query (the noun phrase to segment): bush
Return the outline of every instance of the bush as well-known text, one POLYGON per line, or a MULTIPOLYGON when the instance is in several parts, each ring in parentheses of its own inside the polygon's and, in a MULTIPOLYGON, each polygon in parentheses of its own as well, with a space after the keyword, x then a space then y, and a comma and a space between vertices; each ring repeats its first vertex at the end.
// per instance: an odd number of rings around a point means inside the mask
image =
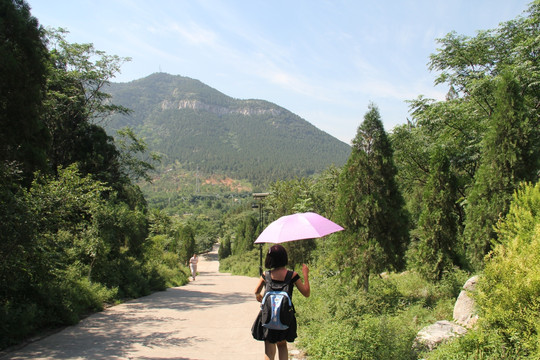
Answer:
POLYGON ((54 317, 57 317, 58 325, 63 324, 74 324, 78 322, 81 317, 90 313, 103 310, 104 304, 112 302, 116 298, 118 289, 116 288, 109 289, 100 283, 91 282, 88 278, 75 276, 68 273, 65 278, 60 284, 59 289, 53 289, 50 296, 51 302, 49 309, 56 309, 56 314, 50 314, 54 317))
POLYGON ((487 260, 483 275, 480 279, 476 296, 480 319, 477 329, 468 333, 465 337, 441 347, 426 358, 431 359, 540 359, 540 353, 540 183, 534 186, 530 185, 523 186, 515 195, 506 219, 498 224, 499 243, 487 260))
POLYGON ((499 360, 503 359, 520 360, 530 359, 535 360, 539 358, 537 354, 530 356, 513 348, 508 347, 504 338, 499 334, 473 330, 468 332, 465 336, 459 338, 440 346, 432 352, 423 354, 426 360, 499 360))
POLYGON ((299 342, 309 356, 318 359, 417 359, 412 351, 412 344, 416 335, 421 328, 438 320, 451 318, 456 296, 468 275, 461 272, 447 273, 441 283, 435 284, 424 279, 414 272, 409 272, 398 274, 389 274, 384 277, 372 276, 370 280, 370 291, 367 293, 339 280, 339 274, 331 276, 324 270, 312 266, 310 273, 310 281, 312 288, 312 295, 307 299, 295 293, 294 300, 299 326, 299 342))
MULTIPOLYGON (((221 272, 231 273, 234 275, 239 275, 255 277, 259 276, 259 249, 254 249, 239 255, 232 255, 220 261, 220 265, 219 270, 221 272)), ((264 256, 264 250, 263 253, 264 256)), ((264 263, 264 257, 263 260, 264 263)))
POLYGON ((146 263, 144 271, 148 274, 150 290, 156 290, 160 291, 170 287, 180 286, 188 283, 188 278, 189 270, 186 265, 182 263, 179 255, 172 251, 166 249, 172 249, 173 238, 168 237, 164 235, 156 235, 147 239, 145 253, 145 257, 146 263))
POLYGON ((407 324, 401 317, 373 316, 364 316, 357 326, 342 324, 337 321, 329 321, 320 326, 312 327, 303 334, 302 343, 306 345, 306 350, 311 358, 330 360, 339 359, 347 360, 352 359, 380 360, 387 359, 415 359, 410 346, 416 334, 415 329, 407 324))
MULTIPOLYGON (((454 271, 444 273, 443 278, 438 282, 432 282, 426 279, 418 273, 412 271, 399 274, 390 274, 389 276, 395 283, 400 293, 404 298, 408 305, 417 304, 421 304, 423 307, 433 309, 442 301, 450 301, 454 303, 458 296, 465 282, 471 275, 464 271, 455 269, 454 271)), ((442 318, 452 318, 451 312, 446 316, 442 316, 442 318)))
POLYGON ((5 347, 14 344, 37 331, 47 328, 76 323, 84 316, 92 312, 103 310, 103 304, 113 302, 117 295, 117 288, 110 289, 99 283, 92 282, 85 277, 80 277, 80 269, 76 267, 71 267, 64 271, 59 271, 55 280, 32 289, 33 295, 31 299, 5 302, 0 310, 0 347, 5 347))
POLYGON ((152 261, 146 264, 146 271, 149 275, 150 288, 153 290, 161 291, 171 287, 181 286, 187 284, 189 281, 188 277, 189 269, 185 266, 180 266, 177 262, 177 266, 170 266, 168 259, 178 260, 177 254, 165 253, 163 259, 163 263, 158 261, 152 261))
POLYGON ((540 182, 535 186, 525 186, 514 197, 513 203, 505 221, 500 223, 498 228, 500 244, 496 247, 486 265, 483 278, 479 283, 479 289, 477 299, 481 317, 484 321, 483 328, 490 333, 495 333, 503 339, 506 348, 513 349, 518 353, 540 355, 540 237, 540 182))
POLYGON ((41 314, 43 310, 38 307, 38 305, 32 302, 19 302, 9 301, 4 303, 3 303, 0 309, 0 349, 15 344, 29 334, 33 333, 39 325, 38 323, 38 319, 42 318, 41 314))

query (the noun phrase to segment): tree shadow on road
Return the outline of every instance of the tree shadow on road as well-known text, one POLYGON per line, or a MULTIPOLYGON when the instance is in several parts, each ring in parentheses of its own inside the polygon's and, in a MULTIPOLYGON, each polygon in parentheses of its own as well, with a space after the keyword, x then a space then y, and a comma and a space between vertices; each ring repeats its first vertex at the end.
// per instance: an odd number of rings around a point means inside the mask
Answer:
MULTIPOLYGON (((241 304, 252 297, 244 293, 234 292, 225 294, 180 288, 171 288, 166 291, 155 293, 146 297, 131 301, 92 315, 76 325, 37 343, 31 344, 21 351, 31 357, 14 357, 14 359, 42 358, 67 359, 79 358, 92 359, 130 359, 129 354, 137 353, 142 348, 147 348, 150 352, 152 348, 178 348, 178 354, 182 355, 182 347, 186 347, 195 343, 206 342, 208 338, 193 336, 181 337, 178 330, 187 319, 177 313, 182 312, 227 304, 241 304), (140 329, 151 329, 144 332, 140 329), (174 323, 179 324, 175 329, 174 323)), ((146 359, 160 359, 156 357, 150 357, 146 359)), ((180 356, 174 359, 185 359, 180 356)), ((145 357, 136 357, 141 360, 145 357)))

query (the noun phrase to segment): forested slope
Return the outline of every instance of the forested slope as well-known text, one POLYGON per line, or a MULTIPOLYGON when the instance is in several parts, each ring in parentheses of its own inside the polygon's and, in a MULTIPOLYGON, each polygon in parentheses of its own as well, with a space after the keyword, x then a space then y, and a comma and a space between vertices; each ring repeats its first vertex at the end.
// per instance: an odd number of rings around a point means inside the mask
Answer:
POLYGON ((115 115, 108 120, 107 127, 112 130, 127 126, 132 127, 135 133, 144 138, 150 150, 163 154, 163 168, 178 161, 186 170, 198 170, 207 174, 226 174, 237 179, 246 179, 255 184, 261 184, 280 179, 311 175, 320 172, 332 164, 342 165, 350 152, 350 146, 330 136, 286 109, 262 100, 239 100, 231 98, 194 79, 161 73, 157 73, 129 83, 112 84, 108 90, 114 102, 133 110, 129 115, 115 115))

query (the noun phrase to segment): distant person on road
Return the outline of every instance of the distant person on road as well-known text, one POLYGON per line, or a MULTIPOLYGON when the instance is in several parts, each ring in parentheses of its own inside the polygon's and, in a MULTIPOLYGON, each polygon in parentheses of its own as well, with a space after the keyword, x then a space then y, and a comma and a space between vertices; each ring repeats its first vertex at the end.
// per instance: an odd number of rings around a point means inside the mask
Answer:
MULTIPOLYGON (((303 296, 310 297, 309 273, 309 269, 307 265, 303 264, 302 269, 304 281, 302 281, 298 273, 287 269, 288 257, 286 250, 280 245, 274 245, 269 250, 266 256, 265 263, 265 267, 271 270, 266 272, 261 277, 255 289, 255 294, 257 301, 261 302, 263 298, 261 294, 263 287, 266 287, 266 291, 269 291, 270 283, 285 283, 289 277, 291 286, 288 287, 289 296, 292 300, 293 285, 295 285, 303 296), (271 279, 266 278, 270 275, 271 279)), ((287 342, 293 342, 297 336, 297 326, 296 319, 293 315, 292 321, 287 330, 273 330, 262 326, 261 313, 260 313, 253 325, 252 334, 255 339, 265 342, 265 360, 273 360, 275 356, 277 347, 279 360, 288 360, 288 353, 287 342)))
POLYGON ((193 254, 189 261, 190 270, 192 275, 193 281, 195 281, 196 276, 197 272, 197 268, 198 258, 197 254, 193 254))

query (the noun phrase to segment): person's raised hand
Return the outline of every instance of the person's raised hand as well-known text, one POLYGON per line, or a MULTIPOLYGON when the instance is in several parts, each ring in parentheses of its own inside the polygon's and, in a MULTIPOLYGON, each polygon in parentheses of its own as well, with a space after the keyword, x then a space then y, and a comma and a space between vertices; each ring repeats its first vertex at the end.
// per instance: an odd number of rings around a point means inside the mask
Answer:
POLYGON ((305 279, 306 278, 307 278, 309 274, 309 269, 307 265, 305 264, 302 265, 302 271, 305 279))

